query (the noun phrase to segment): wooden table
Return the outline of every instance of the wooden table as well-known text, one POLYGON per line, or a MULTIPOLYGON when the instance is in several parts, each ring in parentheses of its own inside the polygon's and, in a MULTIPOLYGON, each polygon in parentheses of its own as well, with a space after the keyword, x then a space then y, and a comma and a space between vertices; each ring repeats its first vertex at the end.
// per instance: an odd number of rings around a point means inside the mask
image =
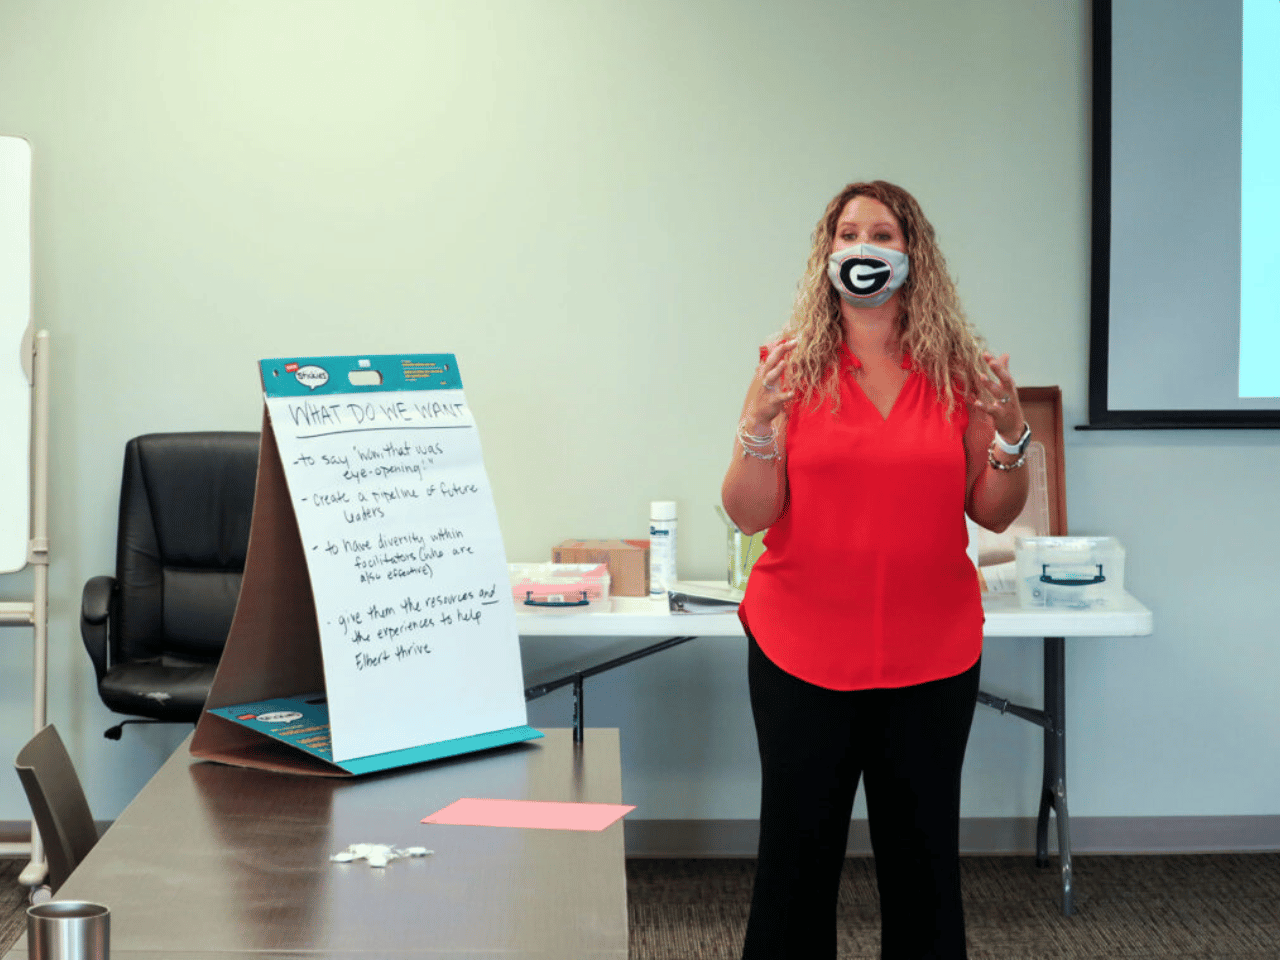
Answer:
MULTIPOLYGON (((1065 638, 1141 636, 1153 633, 1153 613, 1127 592, 1118 604, 1106 609, 1023 608, 1014 594, 984 595, 984 637, 1026 637, 1044 642, 1043 708, 1026 707, 980 691, 978 702, 1044 728, 1043 775, 1036 830, 1036 863, 1049 866, 1048 838, 1051 812, 1055 815, 1064 916, 1075 912, 1066 780, 1065 638)), ((736 612, 705 614, 672 614, 663 600, 616 597, 610 611, 556 614, 517 613, 518 628, 522 637, 595 637, 601 640, 601 655, 549 678, 526 678, 526 697, 532 699, 565 685, 573 684, 575 731, 584 724, 584 681, 594 675, 698 637, 742 638, 744 634, 736 612), (645 638, 647 645, 619 654, 611 643, 621 638, 645 638)))
MULTIPOLYGON (((193 760, 184 744, 159 770, 62 887, 55 898, 100 901, 111 909, 112 960, 211 960, 269 955, 274 960, 536 957, 626 960, 628 947, 623 822, 595 832, 423 825, 420 819, 463 796, 566 801, 621 802, 618 731, 588 728, 583 744, 575 744, 569 730, 547 730, 544 739, 401 770, 347 780, 277 774, 193 760), (334 863, 328 859, 351 844, 364 842, 432 848, 432 857, 395 860, 382 870, 363 862, 334 863)), ((26 957, 25 938, 7 956, 26 957)))

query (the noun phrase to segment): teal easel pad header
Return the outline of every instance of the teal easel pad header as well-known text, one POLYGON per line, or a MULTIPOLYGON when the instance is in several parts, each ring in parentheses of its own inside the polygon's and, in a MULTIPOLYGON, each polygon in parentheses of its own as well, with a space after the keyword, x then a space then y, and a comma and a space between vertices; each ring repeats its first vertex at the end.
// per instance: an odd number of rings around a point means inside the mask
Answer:
POLYGON ((408 391, 461 390, 462 384, 455 356, 451 354, 413 354, 409 355, 378 355, 323 357, 291 357, 260 360, 260 371, 266 397, 309 397, 408 391))
POLYGON ((234 722, 303 751, 354 775, 376 772, 508 745, 543 737, 542 732, 527 726, 519 726, 337 762, 333 760, 329 731, 329 717, 325 693, 316 693, 282 697, 219 708, 210 708, 209 712, 234 722))

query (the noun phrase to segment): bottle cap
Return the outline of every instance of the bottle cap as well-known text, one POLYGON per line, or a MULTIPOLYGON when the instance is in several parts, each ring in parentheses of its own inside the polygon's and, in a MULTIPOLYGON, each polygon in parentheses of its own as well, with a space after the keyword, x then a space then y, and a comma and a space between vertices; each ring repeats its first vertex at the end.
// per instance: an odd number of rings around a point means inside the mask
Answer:
POLYGON ((654 520, 660 520, 673 521, 677 519, 677 505, 675 501, 651 501, 650 518, 654 520))

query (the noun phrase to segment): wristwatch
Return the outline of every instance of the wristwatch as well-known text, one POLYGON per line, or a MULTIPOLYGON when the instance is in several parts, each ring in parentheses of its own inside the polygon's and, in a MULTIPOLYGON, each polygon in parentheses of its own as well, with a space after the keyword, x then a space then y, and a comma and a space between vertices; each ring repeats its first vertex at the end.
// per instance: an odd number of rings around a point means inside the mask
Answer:
POLYGON ((1016 442, 1012 443, 1005 441, 998 431, 995 431, 995 444, 1006 454, 1012 456, 1021 456, 1026 450, 1031 440, 1031 427, 1024 420, 1024 430, 1016 442))

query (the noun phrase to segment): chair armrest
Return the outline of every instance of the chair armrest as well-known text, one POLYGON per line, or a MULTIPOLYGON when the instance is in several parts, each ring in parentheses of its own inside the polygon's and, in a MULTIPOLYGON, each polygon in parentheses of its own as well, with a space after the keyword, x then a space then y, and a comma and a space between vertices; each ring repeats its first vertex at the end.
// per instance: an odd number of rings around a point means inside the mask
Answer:
POLYGON ((110 598, 115 588, 115 578, 110 576, 95 576, 87 581, 83 590, 81 614, 83 622, 95 625, 102 625, 106 623, 109 613, 110 598))
POLYGON ((97 678, 100 682, 105 674, 107 666, 108 632, 108 623, 111 601, 116 585, 115 577, 108 576, 95 576, 87 581, 83 589, 80 624, 83 643, 93 663, 97 678))

